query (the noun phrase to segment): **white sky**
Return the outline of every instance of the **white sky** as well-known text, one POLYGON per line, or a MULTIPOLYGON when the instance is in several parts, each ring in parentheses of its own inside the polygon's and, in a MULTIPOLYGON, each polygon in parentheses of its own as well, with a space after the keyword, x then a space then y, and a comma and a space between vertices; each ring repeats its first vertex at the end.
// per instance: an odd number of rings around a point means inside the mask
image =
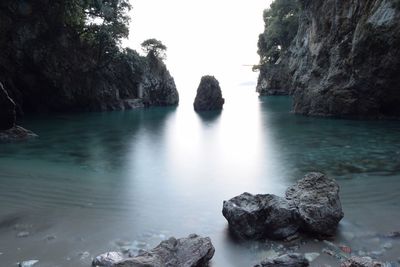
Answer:
POLYGON ((149 38, 155 38, 160 40, 168 47, 167 54, 167 66, 174 77, 181 96, 187 92, 191 95, 195 94, 201 76, 208 74, 216 76, 222 85, 234 85, 255 80, 256 75, 251 72, 251 67, 244 67, 243 64, 254 64, 258 63, 257 46, 258 35, 263 31, 262 13, 264 9, 269 7, 271 0, 133 0, 133 4, 130 39, 124 44, 141 52, 140 43, 149 38))

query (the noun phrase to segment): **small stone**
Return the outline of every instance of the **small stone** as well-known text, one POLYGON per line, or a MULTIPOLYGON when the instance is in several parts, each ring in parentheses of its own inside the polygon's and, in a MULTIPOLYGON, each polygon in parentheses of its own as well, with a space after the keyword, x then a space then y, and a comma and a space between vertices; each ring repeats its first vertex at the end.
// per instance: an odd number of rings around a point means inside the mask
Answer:
POLYGON ((320 256, 320 253, 312 252, 314 253, 305 253, 304 255, 306 259, 310 262, 313 262, 316 258, 320 256))
POLYGON ((44 240, 49 241, 51 241, 56 239, 56 236, 52 235, 49 235, 45 236, 44 240))
POLYGON ((29 236, 31 234, 29 232, 25 231, 17 233, 17 237, 20 238, 24 238, 29 236))
POLYGON ((385 249, 389 249, 393 248, 393 244, 391 242, 388 242, 384 243, 382 247, 385 249))
POLYGON ((36 260, 29 260, 27 261, 23 261, 19 263, 19 267, 31 267, 33 266, 38 262, 40 261, 36 260))
POLYGON ((121 253, 117 252, 108 252, 95 257, 95 258, 92 263, 93 266, 99 266, 110 267, 117 263, 118 262, 124 259, 123 255, 121 253))
POLYGON ((78 254, 81 260, 85 260, 90 257, 90 253, 87 251, 83 252, 81 252, 78 254))
POLYGON ((350 232, 344 232, 343 235, 344 238, 349 241, 353 240, 355 238, 355 234, 354 234, 350 232))
POLYGON ((358 253, 359 256, 366 256, 367 254, 365 251, 361 250, 359 250, 358 253))
POLYGON ((309 266, 309 263, 307 259, 300 254, 296 253, 291 253, 293 254, 286 254, 278 257, 267 259, 256 265, 253 267, 275 267, 280 266, 285 267, 283 266, 298 267, 305 267, 309 266))
POLYGON ((377 251, 379 250, 375 251, 371 251, 370 254, 370 255, 374 257, 379 257, 383 255, 384 253, 384 251, 382 250, 377 251))

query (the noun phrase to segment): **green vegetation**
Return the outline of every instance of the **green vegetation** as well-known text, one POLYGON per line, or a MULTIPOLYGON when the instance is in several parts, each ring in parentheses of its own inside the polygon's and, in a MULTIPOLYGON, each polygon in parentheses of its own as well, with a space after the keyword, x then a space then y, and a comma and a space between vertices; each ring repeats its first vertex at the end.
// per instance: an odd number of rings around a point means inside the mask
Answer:
POLYGON ((298 26, 298 20, 299 6, 297 0, 275 0, 271 5, 269 9, 265 10, 263 16, 265 24, 264 32, 259 36, 258 47, 258 52, 260 56, 260 65, 270 64, 274 64, 287 49, 297 32, 298 26))
POLYGON ((167 47, 160 41, 156 39, 152 38, 152 39, 145 40, 141 45, 145 53, 150 54, 160 59, 165 59, 166 55, 165 53, 167 49, 167 47))

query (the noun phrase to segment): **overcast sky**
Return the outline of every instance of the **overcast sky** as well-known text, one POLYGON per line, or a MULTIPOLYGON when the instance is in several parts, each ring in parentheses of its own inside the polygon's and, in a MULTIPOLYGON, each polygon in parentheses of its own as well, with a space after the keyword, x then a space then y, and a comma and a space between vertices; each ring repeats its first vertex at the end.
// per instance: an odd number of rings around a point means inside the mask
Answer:
POLYGON ((124 44, 140 51, 140 43, 146 39, 151 38, 159 39, 168 47, 167 54, 167 64, 178 85, 178 90, 182 93, 187 90, 195 90, 202 75, 211 74, 216 76, 222 84, 237 84, 254 80, 255 74, 250 72, 251 68, 242 65, 247 64, 254 64, 258 62, 257 47, 258 36, 263 30, 262 14, 264 9, 269 7, 271 1, 267 0, 133 0, 133 4, 130 39, 124 44))

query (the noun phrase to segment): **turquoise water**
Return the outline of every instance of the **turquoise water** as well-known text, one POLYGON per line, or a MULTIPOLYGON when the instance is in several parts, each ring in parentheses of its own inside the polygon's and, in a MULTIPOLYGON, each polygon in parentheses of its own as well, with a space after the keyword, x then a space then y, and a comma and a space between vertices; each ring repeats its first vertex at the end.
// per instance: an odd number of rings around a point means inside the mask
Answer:
MULTIPOLYGON (((226 104, 222 112, 199 115, 194 112, 190 103, 174 108, 154 108, 121 112, 74 114, 29 117, 21 123, 38 134, 41 138, 26 143, 0 144, 0 266, 12 266, 20 260, 38 259, 40 266, 89 266, 91 257, 108 250, 150 248, 169 236, 185 236, 193 232, 211 237, 216 248, 212 266, 250 266, 271 253, 270 243, 262 242, 236 242, 228 235, 226 222, 221 213, 222 201, 244 192, 283 194, 286 187, 310 171, 322 171, 336 178, 341 186, 341 195, 345 216, 341 223, 335 243, 349 245, 355 250, 378 251, 381 259, 395 261, 400 253, 399 241, 383 239, 380 234, 400 230, 400 123, 387 121, 359 121, 312 118, 294 115, 290 111, 291 99, 287 97, 268 97, 258 98, 251 86, 243 86, 224 91, 226 104), (381 244, 387 242, 393 244, 391 249, 382 249, 381 244), (28 237, 16 237, 20 232, 29 232, 28 237)), ((335 266, 336 260, 320 251, 325 244, 309 239, 299 250, 322 253, 314 264, 329 263, 335 266)))

